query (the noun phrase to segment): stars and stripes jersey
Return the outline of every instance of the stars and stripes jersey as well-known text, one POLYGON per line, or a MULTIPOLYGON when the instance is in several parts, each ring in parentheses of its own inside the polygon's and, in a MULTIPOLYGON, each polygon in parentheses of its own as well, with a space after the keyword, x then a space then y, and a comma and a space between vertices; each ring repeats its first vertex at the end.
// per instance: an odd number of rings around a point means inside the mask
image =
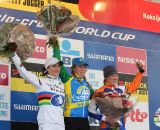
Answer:
MULTIPOLYGON (((141 81, 143 74, 141 73, 137 73, 137 74, 134 79, 129 85, 125 86, 118 86, 114 87, 110 86, 103 86, 95 91, 95 92, 89 106, 89 116, 96 119, 101 121, 100 125, 100 129, 103 130, 108 130, 109 126, 109 122, 108 124, 104 119, 104 115, 103 115, 98 111, 98 107, 95 100, 94 101, 94 97, 95 97, 97 93, 114 94, 122 94, 131 93, 135 92, 138 88, 141 82, 141 81)), ((122 118, 120 119, 122 126, 120 126, 120 130, 125 130, 125 118, 122 118)))
POLYGON ((19 57, 18 57, 16 53, 12 58, 13 61, 17 68, 19 72, 21 77, 22 77, 29 82, 35 86, 39 104, 39 110, 37 118, 38 124, 47 123, 57 123, 64 126, 64 116, 63 116, 65 100, 65 95, 64 86, 59 77, 55 77, 48 75, 47 76, 42 78, 38 77, 34 74, 26 70, 24 66, 22 64, 19 57))

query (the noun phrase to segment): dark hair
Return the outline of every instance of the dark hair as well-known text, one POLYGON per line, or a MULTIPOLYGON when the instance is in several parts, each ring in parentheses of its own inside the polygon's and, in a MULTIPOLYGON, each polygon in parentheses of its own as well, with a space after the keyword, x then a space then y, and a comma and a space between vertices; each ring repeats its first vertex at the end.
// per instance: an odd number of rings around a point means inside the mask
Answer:
POLYGON ((104 85, 106 81, 106 77, 103 81, 103 83, 104 85))
POLYGON ((116 67, 113 65, 109 65, 105 67, 104 68, 103 70, 104 78, 106 78, 113 74, 118 74, 116 67))
POLYGON ((42 73, 44 77, 45 76, 49 73, 48 72, 44 66, 42 69, 42 73))
MULTIPOLYGON (((81 81, 75 74, 74 70, 73 70, 76 66, 77 65, 73 65, 71 68, 71 73, 73 77, 77 77, 78 81, 81 82, 81 81)), ((84 81, 85 79, 86 81, 90 88, 91 87, 92 88, 91 84, 87 81, 86 77, 83 77, 84 81)))

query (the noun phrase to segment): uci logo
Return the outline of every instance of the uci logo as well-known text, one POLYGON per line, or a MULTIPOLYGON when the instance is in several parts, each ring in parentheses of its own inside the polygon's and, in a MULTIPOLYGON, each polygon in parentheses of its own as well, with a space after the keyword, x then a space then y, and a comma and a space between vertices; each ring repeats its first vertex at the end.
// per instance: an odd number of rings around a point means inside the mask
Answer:
POLYGON ((62 57, 61 55, 62 61, 63 61, 65 65, 71 65, 72 61, 72 57, 80 57, 80 51, 76 50, 73 50, 73 46, 72 48, 70 40, 66 40, 66 39, 62 41, 61 44, 61 51, 62 57))
POLYGON ((62 106, 64 103, 64 97, 61 95, 54 95, 51 100, 52 105, 57 106, 62 106))

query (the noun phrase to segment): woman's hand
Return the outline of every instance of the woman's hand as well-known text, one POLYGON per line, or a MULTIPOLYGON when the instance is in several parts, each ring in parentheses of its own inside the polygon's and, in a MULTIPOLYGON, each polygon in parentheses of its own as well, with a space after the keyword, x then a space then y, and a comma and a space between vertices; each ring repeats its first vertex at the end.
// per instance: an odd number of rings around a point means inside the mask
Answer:
POLYGON ((145 71, 143 67, 143 64, 139 62, 136 62, 136 65, 140 73, 144 73, 145 71))

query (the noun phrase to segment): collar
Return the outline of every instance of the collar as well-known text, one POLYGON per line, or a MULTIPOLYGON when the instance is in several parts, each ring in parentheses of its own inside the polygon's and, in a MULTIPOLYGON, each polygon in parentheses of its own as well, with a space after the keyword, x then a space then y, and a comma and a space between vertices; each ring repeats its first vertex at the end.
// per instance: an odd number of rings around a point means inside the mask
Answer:
POLYGON ((49 75, 48 73, 47 76, 47 77, 55 80, 59 80, 59 79, 58 75, 57 77, 49 75))
POLYGON ((84 78, 79 76, 80 75, 75 74, 74 77, 75 77, 81 82, 83 79, 84 81, 84 78))
POLYGON ((117 88, 117 85, 113 86, 111 85, 108 85, 104 86, 104 88, 115 89, 117 88))

